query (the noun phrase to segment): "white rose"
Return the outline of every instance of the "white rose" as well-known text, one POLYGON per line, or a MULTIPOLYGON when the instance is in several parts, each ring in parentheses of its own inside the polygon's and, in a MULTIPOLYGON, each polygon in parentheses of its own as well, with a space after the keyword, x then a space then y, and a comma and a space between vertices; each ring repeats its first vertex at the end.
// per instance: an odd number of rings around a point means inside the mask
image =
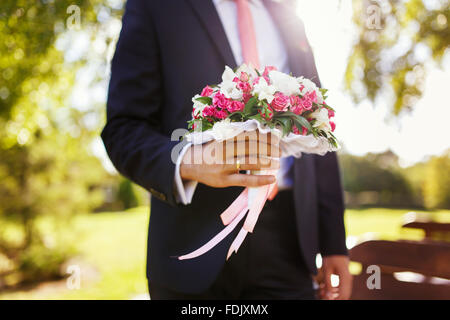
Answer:
POLYGON ((310 115, 312 118, 316 120, 316 121, 313 126, 318 128, 327 132, 331 131, 331 127, 329 123, 328 111, 326 108, 322 108, 315 111, 310 115))
POLYGON ((261 77, 258 83, 254 85, 252 92, 252 94, 258 94, 259 100, 263 100, 266 99, 269 104, 271 103, 274 98, 274 95, 277 90, 273 85, 269 85, 265 79, 261 77))
POLYGON ((293 77, 284 73, 274 70, 273 70, 269 72, 269 77, 273 86, 280 92, 284 94, 289 96, 295 94, 297 95, 300 94, 299 84, 296 78, 293 77))

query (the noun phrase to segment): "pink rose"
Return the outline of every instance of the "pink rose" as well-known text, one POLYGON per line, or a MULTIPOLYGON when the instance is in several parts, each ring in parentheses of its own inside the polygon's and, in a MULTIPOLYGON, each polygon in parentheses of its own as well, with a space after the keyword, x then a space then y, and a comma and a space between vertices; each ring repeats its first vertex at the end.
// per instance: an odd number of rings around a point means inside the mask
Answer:
POLYGON ((229 106, 231 102, 231 100, 225 97, 221 92, 218 92, 214 95, 213 100, 213 105, 216 107, 223 109, 228 109, 229 106))
POLYGON ((280 92, 275 93, 275 94, 271 104, 272 108, 276 111, 286 111, 288 107, 289 101, 289 97, 285 95, 280 92))
POLYGON ((214 116, 219 119, 225 119, 228 115, 228 114, 225 110, 221 110, 215 109, 215 113, 214 116))
POLYGON ((331 127, 332 132, 334 132, 335 128, 336 128, 336 124, 333 122, 331 121, 329 122, 331 127))
POLYGON ((231 101, 231 102, 228 107, 227 110, 231 113, 238 111, 242 111, 244 108, 244 103, 240 101, 231 101))
POLYGON ((273 66, 266 66, 264 70, 263 75, 264 77, 268 77, 269 73, 269 72, 274 70, 275 72, 277 69, 277 68, 273 66))
POLYGON ((317 101, 317 96, 316 91, 312 91, 305 94, 305 95, 309 97, 309 98, 312 102, 317 103, 318 99, 317 101))
POLYGON ((240 81, 237 85, 240 90, 245 93, 249 93, 252 89, 252 87, 250 83, 246 82, 244 82, 240 81))
POLYGON ((273 117, 274 113, 270 106, 269 107, 265 113, 262 112, 262 109, 258 109, 258 113, 265 119, 267 120, 271 120, 273 117))
POLYGON ((302 135, 307 135, 308 131, 309 130, 305 127, 302 127, 302 135))
POLYGON ((240 79, 239 77, 240 81, 244 82, 248 82, 249 80, 249 75, 245 72, 241 72, 240 79))
POLYGON ((328 117, 330 118, 335 116, 335 112, 333 110, 329 109, 328 110, 328 117))
POLYGON ((236 85, 238 89, 239 89, 245 93, 249 93, 252 89, 252 87, 250 83, 243 81, 236 77, 232 80, 238 85, 236 85))
POLYGON ((203 109, 202 113, 203 117, 209 117, 214 116, 216 108, 213 106, 207 106, 203 109))
POLYGON ((298 126, 294 126, 292 130, 294 134, 300 135, 299 134, 303 135, 307 135, 308 130, 306 129, 308 128, 302 127, 302 131, 300 134, 300 132, 297 127, 298 126))
POLYGON ((295 95, 293 95, 290 97, 290 101, 291 107, 290 106, 291 111, 298 115, 299 115, 304 111, 303 108, 302 101, 300 97, 295 95))
POLYGON ((313 103, 317 103, 317 96, 315 91, 310 91, 312 92, 308 92, 302 97, 301 101, 301 105, 302 105, 304 110, 311 110, 313 106, 313 103))
POLYGON ((204 87, 201 93, 201 96, 205 97, 209 97, 213 92, 213 90, 210 86, 206 85, 208 86, 204 87))
POLYGON ((245 105, 250 99, 251 97, 252 99, 252 95, 248 93, 244 93, 243 96, 243 101, 245 105))

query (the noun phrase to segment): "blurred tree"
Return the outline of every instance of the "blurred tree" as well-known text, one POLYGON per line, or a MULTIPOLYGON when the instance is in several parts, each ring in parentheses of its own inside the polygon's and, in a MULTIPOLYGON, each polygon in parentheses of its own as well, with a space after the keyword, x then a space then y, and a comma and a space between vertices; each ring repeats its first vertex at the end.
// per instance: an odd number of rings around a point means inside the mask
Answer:
POLYGON ((359 37, 353 47, 353 51, 349 59, 345 78, 346 86, 357 102, 367 98, 373 101, 387 90, 393 90, 392 112, 396 114, 405 109, 411 109, 422 93, 426 73, 425 62, 432 60, 440 64, 450 44, 450 29, 448 25, 450 17, 450 7, 449 0, 411 0, 407 1, 397 0, 353 0, 354 20, 359 37))
POLYGON ((441 156, 431 158, 427 164, 424 186, 424 200, 427 208, 435 209, 439 208, 444 209, 450 209, 450 150, 441 156))
MULTIPOLYGON (((108 33, 110 18, 120 14, 122 1, 105 1, 69 0, 2 0, 0 4, 0 222, 0 256, 9 260, 7 271, 0 268, 0 283, 11 281, 5 278, 14 274, 14 282, 55 276, 61 264, 72 252, 70 248, 48 240, 48 235, 42 233, 37 222, 40 217, 47 216, 56 221, 68 221, 73 214, 92 210, 102 202, 102 185, 106 179, 106 174, 98 159, 92 154, 91 143, 98 135, 103 116, 102 102, 88 101, 88 105, 73 107, 71 101, 71 94, 80 68, 85 68, 87 62, 103 67, 90 69, 94 74, 106 66, 106 50, 97 48, 107 48, 117 34, 115 30, 108 33), (84 37, 90 44, 84 53, 68 57, 67 46, 59 49, 56 43, 61 39, 67 44, 84 37), (11 228, 20 231, 11 237, 11 228), (37 260, 38 255, 46 258, 37 260)), ((94 76, 92 82, 101 81, 102 76, 94 76)))
POLYGON ((118 196, 118 200, 122 201, 123 209, 127 209, 138 206, 138 198, 132 182, 128 179, 123 178, 120 183, 119 185, 118 196))
MULTIPOLYGON (((351 194, 356 195, 371 192, 377 195, 371 200, 373 205, 397 206, 402 205, 407 206, 413 203, 411 187, 400 171, 397 163, 398 158, 390 151, 380 154, 371 154, 361 157, 348 154, 340 154, 340 162, 343 173, 343 186, 345 191, 351 194)), ((358 203, 353 204, 358 206, 358 203)))

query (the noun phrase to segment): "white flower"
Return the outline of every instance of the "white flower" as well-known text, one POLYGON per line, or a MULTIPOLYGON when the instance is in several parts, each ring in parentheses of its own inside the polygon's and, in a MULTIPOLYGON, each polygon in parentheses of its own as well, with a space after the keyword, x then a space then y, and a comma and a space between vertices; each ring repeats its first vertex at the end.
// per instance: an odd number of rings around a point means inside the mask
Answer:
POLYGON ((310 115, 312 118, 316 120, 313 126, 318 128, 327 132, 331 131, 331 127, 329 123, 328 111, 326 108, 322 108, 315 111, 310 115))
POLYGON ((287 74, 274 70, 273 70, 269 72, 269 77, 273 86, 280 92, 284 94, 289 96, 295 94, 297 95, 300 94, 299 84, 296 78, 293 77, 287 74))
POLYGON ((252 83, 253 81, 257 76, 257 74, 254 67, 253 67, 251 63, 249 64, 244 64, 239 67, 236 72, 236 75, 239 76, 241 75, 241 72, 243 72, 247 74, 250 78, 249 82, 252 83))
POLYGON ((214 136, 217 140, 225 140, 231 137, 234 133, 235 129, 232 124, 229 118, 228 118, 221 121, 219 121, 214 124, 212 129, 211 129, 214 136))
POLYGON ((236 100, 241 100, 243 96, 243 92, 239 89, 237 87, 235 82, 229 81, 224 81, 218 86, 220 87, 220 91, 224 94, 226 98, 230 98, 236 100))
POLYGON ((230 98, 235 100, 239 100, 242 99, 243 94, 241 90, 240 90, 236 87, 236 83, 232 81, 237 77, 237 76, 230 67, 226 66, 224 71, 222 75, 222 83, 219 84, 220 91, 224 94, 226 98, 230 98))
POLYGON ((198 94, 192 98, 193 106, 193 114, 196 115, 201 114, 203 110, 207 105, 195 99, 202 97, 198 94))
POLYGON ((236 75, 233 71, 229 66, 225 66, 225 69, 222 75, 222 81, 224 82, 233 81, 233 80, 236 76, 236 75))
POLYGON ((300 93, 303 95, 309 92, 315 91, 316 92, 317 100, 319 104, 323 104, 324 101, 323 96, 319 89, 316 85, 315 83, 308 79, 303 77, 296 78, 299 83, 299 84, 303 85, 303 88, 300 93))
POLYGON ((324 101, 322 93, 321 94, 320 90, 317 90, 316 93, 317 97, 317 101, 319 104, 323 104, 324 101))
POLYGON ((252 92, 253 95, 258 93, 258 97, 260 101, 266 99, 269 104, 271 103, 274 98, 274 95, 277 90, 273 85, 269 85, 265 79, 261 77, 258 82, 258 83, 254 85, 252 92))

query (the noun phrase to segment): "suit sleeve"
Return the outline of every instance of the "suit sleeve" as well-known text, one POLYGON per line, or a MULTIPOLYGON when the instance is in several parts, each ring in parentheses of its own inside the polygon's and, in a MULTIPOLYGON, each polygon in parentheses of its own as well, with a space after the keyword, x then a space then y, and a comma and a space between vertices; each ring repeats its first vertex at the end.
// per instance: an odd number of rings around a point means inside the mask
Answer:
POLYGON ((163 106, 163 98, 159 51, 150 11, 146 6, 147 1, 129 0, 126 6, 121 33, 117 45, 111 68, 111 78, 108 92, 107 111, 107 122, 102 133, 102 138, 109 156, 118 171, 136 183, 145 188, 154 196, 175 206, 174 185, 175 164, 171 158, 172 149, 179 141, 171 141, 170 137, 162 134, 160 127, 160 113, 163 106))
MULTIPOLYGON (((319 225, 319 251, 323 256, 332 255, 347 255, 348 251, 345 242, 346 238, 344 220, 344 206, 343 193, 337 156, 334 151, 323 156, 315 155, 315 163, 317 184, 319 225)), ((305 72, 305 76, 311 79, 317 86, 321 87, 321 84, 316 67, 314 56, 310 45, 307 39, 303 23, 301 23, 300 32, 300 45, 304 56, 302 61, 308 61, 308 65, 304 66, 305 72)))
POLYGON ((334 151, 323 156, 315 156, 315 161, 318 197, 319 229, 319 248, 320 252, 323 256, 334 255, 347 255, 348 253, 345 241, 346 237, 345 233, 344 216, 344 206, 343 193, 341 183, 339 167, 337 157, 334 151))

